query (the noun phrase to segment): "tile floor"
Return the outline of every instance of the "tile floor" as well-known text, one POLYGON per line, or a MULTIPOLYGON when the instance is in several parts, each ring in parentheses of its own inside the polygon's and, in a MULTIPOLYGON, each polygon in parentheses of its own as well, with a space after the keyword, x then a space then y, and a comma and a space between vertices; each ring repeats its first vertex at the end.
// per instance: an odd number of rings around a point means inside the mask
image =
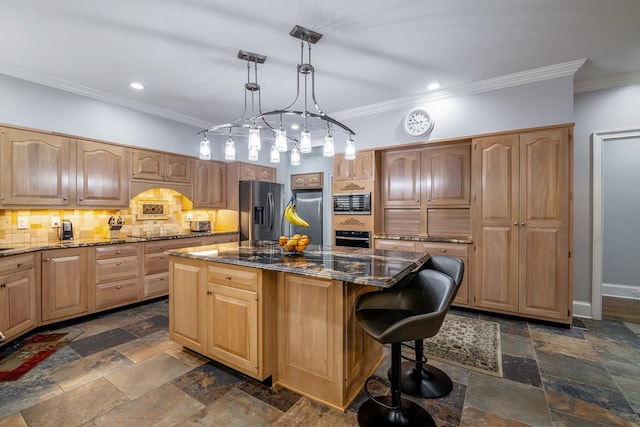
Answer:
MULTIPOLYGON (((0 382, 0 426, 153 426, 166 425, 195 426, 356 426, 356 410, 364 398, 361 394, 344 414, 284 389, 272 390, 253 380, 183 349, 168 339, 168 305, 165 299, 57 328, 62 329, 80 329, 84 332, 72 343, 60 350, 16 382, 0 382)), ((480 317, 501 323, 504 379, 437 362, 430 362, 448 372, 454 382, 453 392, 447 397, 434 400, 417 400, 432 414, 438 426, 624 426, 640 425, 640 325, 615 321, 576 321, 577 327, 566 329, 454 310, 457 314, 480 317)), ((386 359, 378 371, 384 375, 388 365, 386 359)))

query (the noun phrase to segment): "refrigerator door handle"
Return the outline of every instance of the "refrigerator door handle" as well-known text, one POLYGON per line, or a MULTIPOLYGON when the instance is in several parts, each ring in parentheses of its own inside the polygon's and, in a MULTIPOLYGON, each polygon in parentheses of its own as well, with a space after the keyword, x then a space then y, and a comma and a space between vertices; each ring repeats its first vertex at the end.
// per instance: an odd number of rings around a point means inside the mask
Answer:
POLYGON ((267 225, 268 223, 269 230, 273 230, 274 220, 274 199, 272 191, 267 193, 268 210, 267 225))

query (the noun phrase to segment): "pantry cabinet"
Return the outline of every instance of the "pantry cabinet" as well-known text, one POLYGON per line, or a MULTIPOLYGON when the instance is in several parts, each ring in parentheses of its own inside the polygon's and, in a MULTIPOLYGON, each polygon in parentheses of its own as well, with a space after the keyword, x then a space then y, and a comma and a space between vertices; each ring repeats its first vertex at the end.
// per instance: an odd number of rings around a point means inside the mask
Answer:
POLYGON ((0 331, 8 341, 36 327, 37 323, 36 262, 34 253, 0 258, 0 331))
POLYGON ((70 205, 70 183, 75 176, 72 172, 75 167, 72 162, 72 156, 74 152, 74 144, 69 138, 41 132, 10 128, 0 128, 2 140, 2 192, 0 200, 2 205, 30 206, 57 206, 64 207, 70 205))
POLYGON ((88 297, 89 276, 88 271, 89 248, 85 247, 69 248, 42 251, 41 271, 42 301, 41 318, 44 323, 72 318, 89 312, 88 297))
POLYGON ((77 196, 74 204, 81 207, 129 207, 129 178, 128 174, 130 150, 120 146, 97 142, 78 140, 76 148, 76 182, 77 196))
POLYGON ((477 245, 475 268, 475 306, 510 313, 516 313, 556 321, 569 322, 571 318, 570 243, 570 212, 571 128, 557 128, 519 134, 493 136, 475 139, 473 143, 475 211, 474 238, 477 245))

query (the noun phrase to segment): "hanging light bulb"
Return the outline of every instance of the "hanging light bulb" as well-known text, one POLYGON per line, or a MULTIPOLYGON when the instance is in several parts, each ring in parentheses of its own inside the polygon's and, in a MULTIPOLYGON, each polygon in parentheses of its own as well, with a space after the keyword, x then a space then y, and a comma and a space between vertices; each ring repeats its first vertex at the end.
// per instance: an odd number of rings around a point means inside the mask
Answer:
POLYGON ((255 148, 250 148, 248 152, 248 160, 251 161, 258 161, 259 159, 259 153, 257 149, 255 148))
POLYGON ((295 144, 291 150, 290 157, 290 165, 293 166, 299 166, 300 164, 300 152, 297 146, 295 144))
POLYGON ((199 158, 202 160, 210 160, 211 156, 210 145, 210 143, 205 132, 203 138, 200 142, 199 154, 199 158))
POLYGON ((253 148, 256 151, 262 150, 261 149, 260 131, 257 127, 252 127, 249 131, 248 148, 250 152, 253 148))
POLYGON ((225 160, 235 160, 236 158, 235 142, 233 140, 231 136, 231 134, 229 134, 229 136, 226 142, 225 147, 225 160))
POLYGON ((273 163, 280 163, 280 153, 277 148, 275 144, 272 144, 270 154, 270 162, 273 163))
POLYGON ((299 149, 300 153, 308 153, 312 151, 311 140, 311 136, 309 131, 305 128, 305 130, 301 132, 300 144, 300 148, 299 149))
POLYGON ((351 135, 350 134, 345 144, 345 159, 348 160, 353 160, 356 158, 355 143, 353 139, 352 140, 351 135))
POLYGON ((333 157, 334 155, 334 143, 332 135, 329 132, 325 137, 324 139, 323 154, 324 157, 333 157))
POLYGON ((275 146, 278 152, 286 152, 287 150, 286 130, 281 127, 281 128, 275 131, 275 146))

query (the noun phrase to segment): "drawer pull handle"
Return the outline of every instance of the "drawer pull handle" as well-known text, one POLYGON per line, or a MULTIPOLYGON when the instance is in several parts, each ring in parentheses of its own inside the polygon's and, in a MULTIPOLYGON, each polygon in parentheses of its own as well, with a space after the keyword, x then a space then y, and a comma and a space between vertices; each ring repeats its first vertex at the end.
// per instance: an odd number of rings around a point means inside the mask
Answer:
POLYGON ((121 289, 121 285, 117 285, 116 288, 117 289, 121 289))
POLYGON ((441 252, 446 252, 446 249, 441 249, 441 252))
POLYGON ((225 276, 226 281, 227 280, 231 280, 233 278, 230 276, 225 276))
POLYGON ((0 288, 6 288, 6 284, 4 283, 2 284, 0 284, 0 288))

